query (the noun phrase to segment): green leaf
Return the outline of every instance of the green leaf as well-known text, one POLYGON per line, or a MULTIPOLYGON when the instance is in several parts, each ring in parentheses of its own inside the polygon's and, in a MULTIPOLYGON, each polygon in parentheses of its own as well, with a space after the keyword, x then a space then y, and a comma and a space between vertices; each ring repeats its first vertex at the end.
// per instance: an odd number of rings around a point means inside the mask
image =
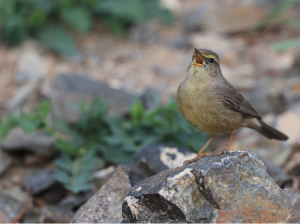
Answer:
POLYGON ((271 46, 274 50, 279 51, 283 51, 291 48, 300 47, 300 38, 298 38, 294 39, 280 42, 278 43, 272 44, 272 46, 271 46))
POLYGON ((54 26, 54 27, 43 30, 39 33, 38 38, 48 46, 49 48, 58 52, 65 55, 69 55, 74 54, 77 50, 75 43, 73 39, 65 29, 60 26, 54 26))
POLYGON ((63 20, 70 24, 72 26, 80 32, 85 33, 88 31, 89 31, 92 21, 92 19, 89 11, 84 8, 79 7, 75 7, 70 9, 64 10, 62 12, 62 16, 63 20))
POLYGON ((60 156, 55 162, 57 166, 54 177, 55 177, 57 181, 61 182, 66 188, 76 194, 82 191, 90 190, 91 186, 90 187, 89 183, 92 179, 92 172, 94 171, 96 163, 99 161, 95 158, 96 154, 95 150, 89 150, 86 154, 82 156, 72 160, 72 156, 65 153, 60 156))

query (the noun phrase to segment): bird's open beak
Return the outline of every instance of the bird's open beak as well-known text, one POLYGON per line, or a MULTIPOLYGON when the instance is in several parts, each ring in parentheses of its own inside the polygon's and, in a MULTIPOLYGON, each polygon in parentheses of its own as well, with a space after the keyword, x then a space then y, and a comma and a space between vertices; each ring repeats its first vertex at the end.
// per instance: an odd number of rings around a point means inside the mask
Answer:
POLYGON ((202 66, 204 63, 204 59, 200 52, 195 48, 195 60, 190 64, 197 66, 202 66))

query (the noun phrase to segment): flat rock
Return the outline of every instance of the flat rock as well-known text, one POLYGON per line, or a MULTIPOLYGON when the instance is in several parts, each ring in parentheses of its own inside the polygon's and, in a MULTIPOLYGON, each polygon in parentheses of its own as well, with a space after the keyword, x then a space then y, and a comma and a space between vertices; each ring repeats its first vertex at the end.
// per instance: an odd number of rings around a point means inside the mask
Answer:
POLYGON ((129 181, 128 169, 119 165, 116 172, 99 191, 92 196, 78 211, 72 221, 74 223, 80 223, 84 222, 91 223, 120 223, 122 220, 122 202, 124 201, 125 197, 131 189, 131 185, 129 181))
POLYGON ((55 142, 56 142, 55 138, 44 133, 45 132, 38 131, 28 134, 25 133, 23 129, 18 127, 11 130, 5 138, 1 144, 3 150, 5 151, 9 151, 9 152, 22 150, 31 152, 47 157, 52 157, 56 155, 57 155, 58 151, 55 146, 55 142))
POLYGON ((21 203, 5 194, 3 194, 0 190, 0 223, 8 223, 12 221, 17 216, 19 212, 25 208, 26 206, 25 204, 21 203))
POLYGON ((44 223, 69 223, 72 219, 74 217, 74 213, 68 208, 59 206, 51 206, 47 205, 40 211, 44 221, 44 223))
POLYGON ((2 149, 0 149, 0 176, 9 168, 12 163, 12 158, 7 153, 2 151, 2 149))
POLYGON ((192 10, 186 14, 184 24, 184 28, 186 32, 205 31, 209 31, 217 33, 231 33, 243 31, 246 31, 255 27, 261 19, 265 16, 268 11, 260 6, 258 7, 254 5, 246 4, 239 4, 240 0, 233 4, 229 4, 225 2, 220 2, 208 1, 210 2, 205 2, 198 7, 192 10))
POLYGON ((80 111, 75 110, 72 108, 72 104, 80 105, 84 101, 90 103, 93 99, 97 97, 101 97, 106 100, 104 102, 110 106, 110 113, 114 114, 127 112, 129 107, 133 101, 132 96, 123 90, 115 89, 109 87, 106 83, 93 80, 85 76, 82 76, 70 74, 59 74, 57 78, 53 87, 53 93, 51 97, 52 102, 55 115, 61 118, 65 119, 69 121, 76 121, 80 116, 80 111))
POLYGON ((169 169, 137 183, 126 197, 122 207, 124 221, 135 222, 193 222, 202 223, 210 222, 214 223, 239 222, 300 222, 300 196, 293 193, 286 189, 282 190, 267 173, 265 165, 250 151, 238 151, 236 152, 229 152, 216 157, 209 155, 194 163, 174 169, 169 169))
POLYGON ((49 168, 46 168, 46 169, 37 174, 30 177, 24 182, 24 187, 27 191, 28 190, 30 189, 31 195, 36 195, 46 190, 52 186, 56 183, 56 181, 53 176, 54 170, 49 168))

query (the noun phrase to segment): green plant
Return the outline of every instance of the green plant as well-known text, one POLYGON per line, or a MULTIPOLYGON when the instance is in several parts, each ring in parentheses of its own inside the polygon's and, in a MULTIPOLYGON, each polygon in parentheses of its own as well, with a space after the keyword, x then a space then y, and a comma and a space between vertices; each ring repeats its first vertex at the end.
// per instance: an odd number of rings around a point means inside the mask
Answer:
MULTIPOLYGON (((276 22, 281 23, 287 25, 291 27, 298 28, 300 27, 300 21, 296 19, 290 18, 284 18, 286 19, 280 18, 281 14, 291 8, 295 5, 300 2, 300 0, 281 0, 258 24, 256 28, 257 29, 264 29, 268 26, 276 22)), ((288 40, 273 44, 271 46, 274 50, 278 51, 282 51, 290 48, 299 47, 300 45, 300 38, 296 38, 294 39, 288 40)))
POLYGON ((3 119, 0 124, 0 140, 3 140, 6 135, 8 134, 11 129, 18 126, 22 128, 26 133, 30 133, 36 130, 41 129, 45 131, 50 134, 54 134, 52 128, 47 124, 49 123, 47 119, 48 119, 51 113, 51 106, 49 101, 47 101, 43 100, 39 105, 35 107, 34 112, 35 113, 27 113, 23 112, 17 113, 9 113, 6 117, 6 119, 3 119))
POLYGON ((114 32, 118 34, 123 33, 131 24, 143 23, 154 17, 158 18, 163 22, 172 22, 174 18, 169 11, 160 7, 158 0, 101 0, 6 0, 0 1, 0 21, 1 35, 2 39, 10 45, 15 46, 21 44, 26 38, 31 37, 39 39, 50 48, 62 54, 70 55, 77 51, 76 46, 71 34, 67 31, 71 28, 80 33, 84 34, 89 31, 94 21, 102 21, 114 32))
POLYGON ((131 162, 135 153, 148 144, 162 144, 170 146, 184 146, 198 152, 200 146, 204 144, 207 138, 204 134, 187 123, 180 113, 177 108, 176 102, 171 98, 167 104, 161 105, 156 99, 156 106, 147 111, 139 100, 131 106, 129 116, 108 116, 108 108, 105 104, 102 99, 96 98, 89 106, 85 103, 78 105, 70 105, 73 109, 80 110, 81 114, 80 118, 76 123, 72 123, 61 120, 49 125, 49 117, 51 113, 51 106, 49 102, 44 101, 36 108, 34 113, 8 114, 6 118, 0 124, 0 134, 1 138, 5 137, 12 127, 21 126, 27 132, 31 132, 37 130, 43 130, 56 138, 56 147, 61 150, 61 156, 55 160, 57 167, 55 174, 55 178, 65 186, 69 190, 75 193, 88 190, 90 187, 89 183, 96 164, 100 156, 112 164, 127 164, 131 162), (63 139, 62 133, 68 137, 63 139))

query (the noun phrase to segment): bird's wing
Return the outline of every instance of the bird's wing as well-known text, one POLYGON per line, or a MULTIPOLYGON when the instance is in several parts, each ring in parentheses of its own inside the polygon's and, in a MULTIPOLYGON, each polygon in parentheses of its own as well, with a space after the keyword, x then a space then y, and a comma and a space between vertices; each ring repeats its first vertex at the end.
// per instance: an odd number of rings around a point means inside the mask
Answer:
POLYGON ((238 93, 230 83, 226 82, 225 85, 220 85, 217 87, 217 91, 221 102, 226 106, 238 112, 247 117, 255 117, 260 118, 259 114, 257 112, 251 105, 242 95, 238 93))

